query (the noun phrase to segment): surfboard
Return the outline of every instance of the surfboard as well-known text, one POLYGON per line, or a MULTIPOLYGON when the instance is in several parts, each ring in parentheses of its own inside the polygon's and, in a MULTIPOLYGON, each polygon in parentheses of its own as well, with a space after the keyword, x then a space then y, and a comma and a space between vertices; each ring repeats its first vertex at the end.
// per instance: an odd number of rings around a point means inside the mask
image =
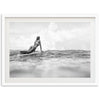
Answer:
POLYGON ((21 53, 17 55, 20 56, 27 56, 40 54, 42 53, 38 52, 32 52, 34 53, 25 54, 21 54, 21 53))

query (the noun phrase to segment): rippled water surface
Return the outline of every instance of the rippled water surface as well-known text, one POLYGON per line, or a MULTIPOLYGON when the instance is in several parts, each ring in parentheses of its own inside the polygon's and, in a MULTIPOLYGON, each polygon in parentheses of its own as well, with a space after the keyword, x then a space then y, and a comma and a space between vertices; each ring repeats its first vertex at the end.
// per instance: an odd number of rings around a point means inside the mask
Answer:
POLYGON ((17 50, 11 50, 10 53, 10 77, 20 77, 24 78, 31 77, 43 78, 48 77, 55 77, 53 78, 59 77, 63 78, 64 77, 90 77, 90 51, 80 50, 65 50, 61 51, 57 50, 51 50, 45 51, 41 54, 42 53, 38 53, 29 55, 25 55, 19 54, 19 51, 17 50))

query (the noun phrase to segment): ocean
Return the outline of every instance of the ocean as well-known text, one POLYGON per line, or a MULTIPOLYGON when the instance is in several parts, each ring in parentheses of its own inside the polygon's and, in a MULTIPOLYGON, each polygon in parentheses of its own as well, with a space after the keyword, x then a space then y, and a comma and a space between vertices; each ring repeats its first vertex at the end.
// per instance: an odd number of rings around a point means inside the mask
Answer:
POLYGON ((10 77, 13 78, 89 78, 90 76, 90 51, 82 50, 48 50, 43 52, 42 54, 38 52, 38 53, 30 55, 25 55, 19 54, 19 50, 10 50, 10 55, 9 53, 10 59, 10 77))

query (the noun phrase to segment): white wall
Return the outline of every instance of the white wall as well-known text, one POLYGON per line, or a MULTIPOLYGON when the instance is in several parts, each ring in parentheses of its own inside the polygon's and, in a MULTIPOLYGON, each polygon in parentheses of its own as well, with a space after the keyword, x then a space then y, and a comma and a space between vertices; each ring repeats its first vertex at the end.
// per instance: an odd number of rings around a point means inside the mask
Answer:
MULTIPOLYGON (((33 14, 50 13, 54 14, 58 13, 63 14, 96 14, 100 15, 100 5, 99 0, 0 0, 0 13, 5 14, 33 14)), ((100 89, 99 85, 98 87, 1 87, 0 85, 0 100, 99 100, 100 98, 100 89)), ((99 46, 100 41, 99 37, 99 31, 97 36, 96 43, 96 66, 98 67, 100 66, 99 59, 100 53, 97 51, 100 51, 100 44, 99 46)), ((98 76, 100 75, 99 73, 98 76)))

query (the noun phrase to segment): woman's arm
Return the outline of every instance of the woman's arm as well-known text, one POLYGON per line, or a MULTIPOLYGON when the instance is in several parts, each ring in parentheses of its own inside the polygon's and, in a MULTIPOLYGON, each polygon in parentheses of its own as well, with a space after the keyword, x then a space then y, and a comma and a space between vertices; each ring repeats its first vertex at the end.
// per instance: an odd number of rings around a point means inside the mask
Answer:
POLYGON ((40 42, 40 50, 42 53, 42 48, 41 41, 40 42))

